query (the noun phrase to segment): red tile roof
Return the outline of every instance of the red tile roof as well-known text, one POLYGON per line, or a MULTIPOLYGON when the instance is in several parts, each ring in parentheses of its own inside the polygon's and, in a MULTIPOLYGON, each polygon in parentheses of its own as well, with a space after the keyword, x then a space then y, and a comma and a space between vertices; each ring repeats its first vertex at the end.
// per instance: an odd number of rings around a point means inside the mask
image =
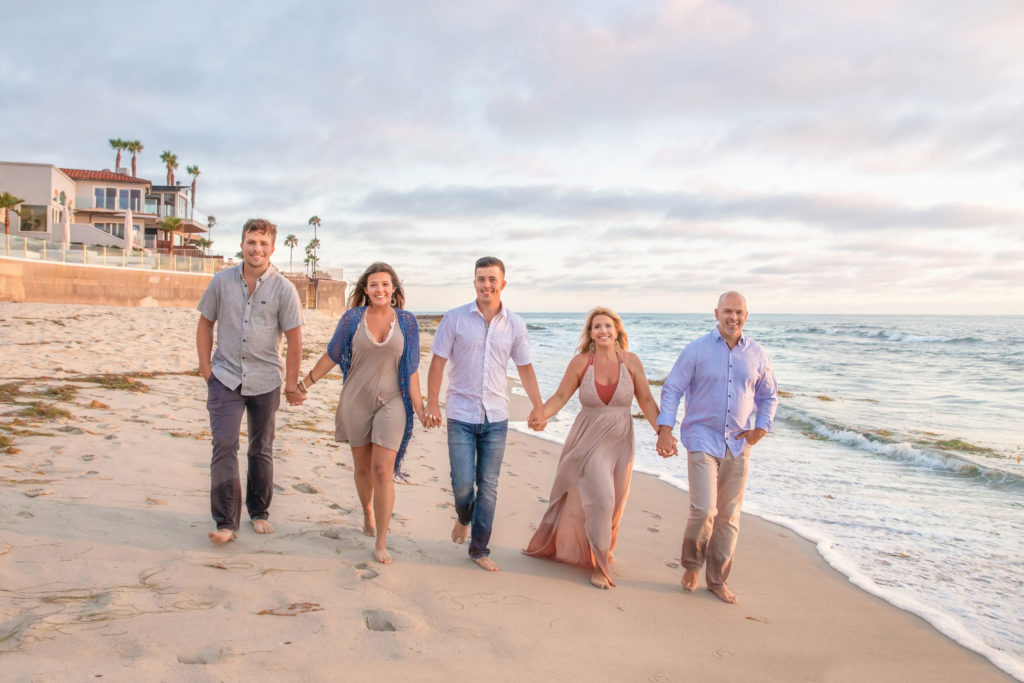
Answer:
POLYGON ((61 171, 74 180, 91 180, 112 181, 152 185, 151 181, 146 179, 133 177, 128 175, 116 173, 106 170, 99 171, 91 170, 61 168, 61 171))

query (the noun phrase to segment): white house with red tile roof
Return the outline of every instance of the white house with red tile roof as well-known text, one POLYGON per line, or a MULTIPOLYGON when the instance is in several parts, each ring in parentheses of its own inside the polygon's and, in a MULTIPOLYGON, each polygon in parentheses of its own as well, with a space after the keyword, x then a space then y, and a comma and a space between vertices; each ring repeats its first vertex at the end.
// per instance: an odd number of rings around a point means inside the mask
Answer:
POLYGON ((107 170, 96 170, 61 168, 48 164, 17 162, 0 162, 0 189, 25 200, 11 216, 11 235, 59 242, 63 237, 64 212, 71 212, 71 243, 123 247, 127 244, 124 233, 127 210, 131 210, 134 231, 133 245, 138 248, 166 250, 166 241, 161 240, 164 234, 156 224, 166 216, 181 217, 180 232, 186 235, 204 234, 207 227, 187 217, 188 187, 176 186, 154 186, 149 180, 107 170))

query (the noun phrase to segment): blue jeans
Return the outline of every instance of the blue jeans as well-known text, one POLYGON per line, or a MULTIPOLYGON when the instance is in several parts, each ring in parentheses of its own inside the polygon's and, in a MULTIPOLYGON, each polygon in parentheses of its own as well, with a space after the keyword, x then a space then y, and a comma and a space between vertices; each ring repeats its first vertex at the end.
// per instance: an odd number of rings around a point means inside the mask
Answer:
POLYGON ((449 418, 447 422, 448 441, 452 486, 459 523, 465 525, 472 524, 469 556, 475 559, 490 555, 488 544, 490 539, 497 498, 497 486, 506 443, 508 424, 507 420, 474 424, 457 421, 449 418))

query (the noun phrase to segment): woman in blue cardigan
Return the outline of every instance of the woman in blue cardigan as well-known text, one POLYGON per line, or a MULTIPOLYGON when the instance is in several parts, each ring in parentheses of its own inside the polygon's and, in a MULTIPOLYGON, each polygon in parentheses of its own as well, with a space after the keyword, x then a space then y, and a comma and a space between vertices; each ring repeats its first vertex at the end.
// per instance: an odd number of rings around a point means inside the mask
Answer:
POLYGON ((389 565, 393 561, 386 548, 386 536, 394 505, 394 476, 400 474, 400 465, 412 434, 414 412, 423 423, 425 415, 418 374, 420 357, 418 325, 414 315, 404 310, 405 294, 397 275, 390 265, 377 262, 368 267, 356 284, 347 302, 349 309, 341 318, 325 353, 300 383, 301 390, 306 391, 337 364, 342 370, 344 383, 336 415, 335 441, 349 443, 353 455, 355 484, 364 516, 363 534, 376 537, 374 559, 389 565))

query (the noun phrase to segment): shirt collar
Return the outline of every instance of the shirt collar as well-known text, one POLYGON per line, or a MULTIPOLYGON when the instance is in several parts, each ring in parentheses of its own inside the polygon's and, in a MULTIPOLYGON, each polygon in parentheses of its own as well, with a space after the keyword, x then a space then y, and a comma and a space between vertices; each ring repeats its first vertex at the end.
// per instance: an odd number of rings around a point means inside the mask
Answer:
MULTIPOLYGON (((725 342, 725 340, 720 331, 717 325, 713 329, 714 340, 725 342)), ((747 340, 745 334, 741 330, 741 334, 739 339, 737 342, 737 346, 744 346, 747 340)))
MULTIPOLYGON (((270 274, 274 267, 270 264, 263 274, 257 278, 257 282, 261 282, 270 274)), ((244 279, 244 263, 237 264, 237 270, 239 279, 244 279)))
MULTIPOLYGON (((492 320, 506 317, 508 312, 508 307, 503 301, 500 308, 498 312, 492 319, 492 320)), ((475 299, 471 304, 472 311, 479 315, 483 318, 484 317, 477 304, 475 299)))

